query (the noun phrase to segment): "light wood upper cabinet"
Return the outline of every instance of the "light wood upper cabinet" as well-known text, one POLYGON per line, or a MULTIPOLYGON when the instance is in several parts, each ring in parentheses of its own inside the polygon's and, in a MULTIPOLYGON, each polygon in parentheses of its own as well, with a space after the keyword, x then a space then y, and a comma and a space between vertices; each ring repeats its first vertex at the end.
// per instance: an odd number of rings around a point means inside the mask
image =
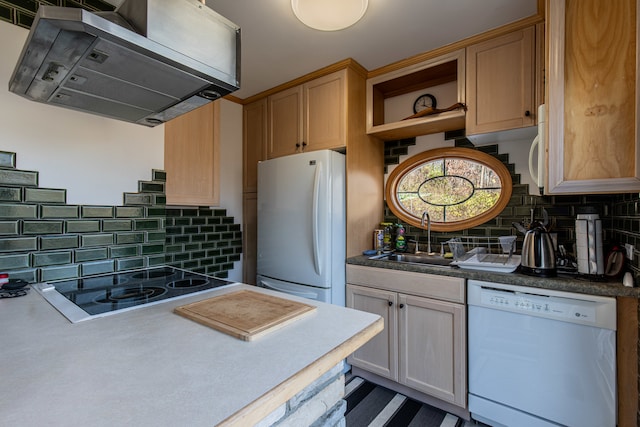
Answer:
POLYGON ((444 401, 464 408, 466 404, 466 308, 464 304, 464 279, 351 265, 347 265, 347 306, 352 308, 377 314, 384 318, 385 329, 347 359, 352 365, 399 383, 444 401))
POLYGON ((264 98, 244 106, 243 111, 243 166, 244 170, 243 177, 243 192, 257 192, 257 163, 266 158, 267 116, 267 100, 264 98))
POLYGON ((304 129, 304 139, 307 143, 306 151, 338 148, 346 145, 346 113, 345 109, 346 99, 347 70, 345 69, 316 79, 304 85, 305 112, 304 129))
POLYGON ((304 115, 303 108, 303 93, 302 86, 297 86, 272 95, 268 97, 268 126, 267 149, 267 159, 275 158, 300 152, 303 141, 303 119, 304 115))
POLYGON ((345 112, 346 96, 346 70, 341 70, 336 72, 323 76, 301 85, 284 90, 268 97, 268 123, 267 158, 273 158, 305 151, 339 148, 346 145, 346 116, 345 112))
POLYGON ((466 135, 473 135, 532 126, 536 124, 535 83, 535 55, 535 27, 530 27, 466 47, 466 84, 467 96, 466 135))
POLYGON ((604 3, 600 0, 548 0, 547 4, 548 78, 547 94, 548 166, 545 194, 609 193, 640 192, 640 163, 638 139, 638 33, 637 22, 638 0, 622 0, 604 3))
POLYGON ((167 174, 166 191, 167 205, 208 206, 217 206, 219 202, 219 101, 215 101, 165 123, 164 158, 164 167, 167 174))

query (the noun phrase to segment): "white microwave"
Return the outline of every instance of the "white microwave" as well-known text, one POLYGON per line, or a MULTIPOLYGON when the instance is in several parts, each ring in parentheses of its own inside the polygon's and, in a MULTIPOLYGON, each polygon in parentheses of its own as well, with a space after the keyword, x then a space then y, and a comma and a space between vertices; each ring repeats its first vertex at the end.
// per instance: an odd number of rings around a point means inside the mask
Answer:
POLYGON ((541 104, 538 108, 538 135, 533 139, 529 153, 528 165, 530 174, 540 191, 540 195, 544 195, 545 169, 546 160, 545 156, 546 148, 545 134, 546 128, 546 121, 545 104, 541 104))

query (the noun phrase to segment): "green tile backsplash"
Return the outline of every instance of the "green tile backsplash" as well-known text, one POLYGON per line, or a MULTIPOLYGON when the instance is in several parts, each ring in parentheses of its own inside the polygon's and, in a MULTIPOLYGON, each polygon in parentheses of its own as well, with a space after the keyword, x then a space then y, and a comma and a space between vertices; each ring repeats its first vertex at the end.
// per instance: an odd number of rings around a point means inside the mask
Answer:
POLYGON ((22 234, 25 235, 32 235, 55 234, 63 234, 63 221, 23 221, 22 234))
POLYGON ((66 190, 51 189, 33 188, 24 188, 24 202, 41 203, 60 203, 62 204, 66 202, 66 190))
MULTIPOLYGON (((40 281, 48 281, 66 279, 78 277, 80 276, 80 265, 65 265, 63 266, 49 267, 41 268, 39 278, 40 281)), ((10 275, 11 278, 11 272, 10 275)))
POLYGON ((30 266, 29 254, 21 254, 19 255, 12 255, 0 256, 0 269, 3 270, 15 268, 26 268, 30 266))
POLYGON ((38 176, 37 172, 29 171, 22 171, 11 169, 5 169, 0 169, 0 185, 34 186, 38 186, 38 176))
POLYGON ((37 237, 23 237, 19 238, 0 238, 0 252, 11 252, 32 251, 37 250, 38 246, 38 242, 37 237))
POLYGON ((105 220, 102 222, 103 230, 106 231, 132 231, 132 220, 105 220))
POLYGON ((0 201, 15 202, 22 202, 22 192, 20 188, 8 187, 0 187, 0 201))
POLYGON ((106 261, 101 261, 87 262, 80 265, 81 271, 80 276, 87 276, 97 274, 111 273, 115 271, 115 265, 113 260, 104 260, 106 261))
POLYGON ((101 234, 82 235, 81 237, 82 247, 100 246, 108 246, 114 244, 114 235, 111 233, 105 233, 101 234))
POLYGON ((139 207, 135 206, 136 207, 124 206, 117 206, 116 209, 116 215, 115 213, 116 218, 140 218, 144 217, 145 211, 143 207, 139 207))
MULTIPOLYGON (((70 220, 65 222, 65 233, 77 233, 100 232, 100 221, 94 220, 70 220)), ((104 231, 109 231, 108 229, 104 231)))
POLYGON ((197 209, 189 208, 173 208, 167 207, 166 248, 167 262, 171 264, 203 273, 215 275, 219 277, 227 277, 227 271, 233 268, 233 263, 240 260, 240 255, 242 251, 242 234, 240 225, 234 223, 233 217, 228 217, 225 209, 213 209, 202 207, 197 209))
POLYGON ((108 206, 81 206, 81 216, 84 218, 113 218, 114 214, 114 207, 108 206))
POLYGON ((151 193, 149 192, 163 193, 165 192, 165 188, 164 183, 160 182, 154 182, 140 181, 138 187, 138 191, 141 193, 151 193))
POLYGON ((43 250, 68 249, 79 248, 79 236, 75 235, 61 235, 57 236, 39 236, 39 249, 43 250))
POLYGON ((97 260, 108 259, 108 252, 109 248, 103 248, 79 249, 74 252, 76 262, 83 262, 97 260))
POLYGON ((40 218, 46 219, 67 218, 80 218, 80 211, 79 206, 65 205, 40 205, 40 218))
POLYGON ((37 219, 37 205, 27 205, 7 204, 0 202, 0 218, 7 219, 20 218, 37 219))
POLYGON ((0 151, 0 167, 15 168, 15 161, 16 157, 15 153, 11 152, 0 151))
POLYGON ((136 245, 130 245, 128 246, 115 246, 110 248, 109 253, 111 258, 116 258, 129 257, 136 256, 140 254, 140 248, 136 245))
POLYGON ((0 221, 0 235, 18 235, 19 233, 19 222, 17 221, 0 221))
MULTIPOLYGON (((32 260, 31 265, 35 267, 40 267, 53 265, 57 265, 68 264, 72 263, 72 251, 66 251, 64 252, 45 252, 35 253, 31 254, 32 260)), ((28 263, 25 267, 29 267, 28 263)))
POLYGON ((225 209, 197 208, 173 208, 165 206, 166 198, 164 194, 166 172, 158 170, 152 170, 153 181, 142 181, 137 185, 148 193, 123 193, 124 206, 66 205, 66 189, 37 188, 38 172, 16 170, 16 153, 0 151, 0 271, 7 271, 12 278, 21 278, 30 282, 71 278, 162 265, 170 265, 226 278, 235 261, 239 261, 242 250, 240 225, 234 223, 233 217, 227 217, 225 209), (21 181, 17 177, 29 177, 21 181))
POLYGON ((116 244, 142 243, 145 241, 145 235, 142 233, 116 233, 116 244))

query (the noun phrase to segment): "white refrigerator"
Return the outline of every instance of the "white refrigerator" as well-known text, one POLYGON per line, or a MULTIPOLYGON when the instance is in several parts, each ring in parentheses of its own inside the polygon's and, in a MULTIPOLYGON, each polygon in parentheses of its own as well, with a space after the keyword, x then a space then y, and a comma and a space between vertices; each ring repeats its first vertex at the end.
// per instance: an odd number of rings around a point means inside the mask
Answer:
POLYGON ((303 297, 343 306, 345 301, 346 236, 345 165, 345 155, 329 150, 322 150, 287 156, 260 162, 258 166, 258 177, 257 282, 259 286, 303 297))

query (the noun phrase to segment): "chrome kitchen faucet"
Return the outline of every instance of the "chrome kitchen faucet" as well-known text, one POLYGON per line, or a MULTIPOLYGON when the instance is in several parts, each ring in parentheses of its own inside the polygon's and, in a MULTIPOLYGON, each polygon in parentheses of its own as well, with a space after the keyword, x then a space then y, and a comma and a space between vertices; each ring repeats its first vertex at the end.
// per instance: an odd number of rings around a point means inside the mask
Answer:
MULTIPOLYGON (((421 222, 421 227, 424 228, 425 222, 425 218, 427 222, 427 235, 428 243, 427 252, 430 256, 431 255, 433 254, 431 248, 431 221, 429 213, 425 210, 422 215, 421 222)), ((416 244, 416 252, 417 250, 417 242, 416 244)))

